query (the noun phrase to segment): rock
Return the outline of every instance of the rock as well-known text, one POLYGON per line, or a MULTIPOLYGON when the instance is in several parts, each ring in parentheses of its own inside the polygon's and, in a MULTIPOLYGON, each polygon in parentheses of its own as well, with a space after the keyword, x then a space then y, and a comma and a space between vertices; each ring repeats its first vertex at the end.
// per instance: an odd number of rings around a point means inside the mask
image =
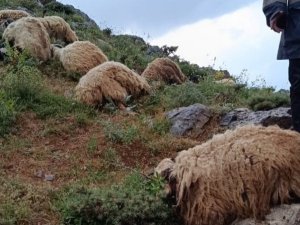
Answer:
POLYGON ((146 50, 146 55, 151 55, 149 56, 156 55, 162 55, 163 53, 162 49, 158 46, 154 46, 148 45, 147 52, 146 50))
POLYGON ((282 128, 287 129, 291 128, 292 124, 291 116, 290 112, 290 108, 283 107, 279 107, 281 108, 278 108, 266 111, 257 111, 255 112, 250 110, 246 108, 242 108, 236 109, 235 110, 228 113, 221 119, 221 123, 220 124, 221 126, 225 126, 231 129, 241 125, 252 124, 260 124, 264 126, 277 125, 281 127, 282 128))
POLYGON ((267 218, 263 221, 256 221, 253 219, 248 219, 234 222, 232 225, 300 225, 300 205, 298 204, 294 204, 292 205, 281 205, 272 209, 270 214, 265 217, 267 218))
POLYGON ((211 113, 208 107, 201 104, 195 104, 187 107, 183 107, 175 109, 166 113, 166 117, 170 120, 171 124, 170 133, 176 136, 184 136, 193 134, 198 136, 198 135, 202 134, 204 130, 202 129, 204 125, 208 122, 211 116, 211 113))
POLYGON ((49 174, 45 174, 44 179, 44 181, 53 181, 55 177, 54 175, 49 174))
POLYGON ((42 170, 38 170, 40 171, 37 171, 34 173, 35 177, 39 178, 43 178, 44 176, 44 172, 42 170))

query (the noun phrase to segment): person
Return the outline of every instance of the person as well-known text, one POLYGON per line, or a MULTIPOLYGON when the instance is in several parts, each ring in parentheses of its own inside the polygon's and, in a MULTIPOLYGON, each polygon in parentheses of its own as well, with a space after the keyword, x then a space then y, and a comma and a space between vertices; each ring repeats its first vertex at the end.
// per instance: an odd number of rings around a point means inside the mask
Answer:
POLYGON ((288 70, 290 86, 290 90, 291 108, 292 117, 293 129, 300 132, 300 0, 263 0, 263 11, 266 17, 266 21, 268 26, 274 31, 281 34, 277 58, 278 60, 289 59, 289 66, 288 70))

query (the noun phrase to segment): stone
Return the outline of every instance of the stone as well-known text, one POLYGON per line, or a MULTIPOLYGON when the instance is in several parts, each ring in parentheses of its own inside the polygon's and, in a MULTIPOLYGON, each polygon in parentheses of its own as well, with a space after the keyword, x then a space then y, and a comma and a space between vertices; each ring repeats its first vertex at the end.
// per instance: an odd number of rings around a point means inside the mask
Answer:
POLYGON ((232 225, 300 225, 300 204, 294 204, 290 205, 281 205, 271 209, 271 213, 267 215, 264 221, 258 221, 254 219, 248 219, 237 221, 231 224, 232 225))
POLYGON ((55 176, 51 174, 45 174, 44 179, 44 181, 53 181, 55 178, 55 176))
POLYGON ((208 107, 201 104, 195 104, 187 107, 183 107, 172 110, 166 113, 166 117, 170 120, 171 124, 170 133, 176 136, 184 136, 193 134, 194 135, 198 136, 203 133, 203 129, 204 125, 208 122, 211 116, 211 113, 208 107))
POLYGON ((250 110, 246 108, 240 108, 230 112, 223 116, 220 123, 221 126, 225 126, 231 129, 233 129, 238 126, 249 124, 263 125, 264 126, 277 125, 282 128, 285 129, 290 129, 292 126, 292 121, 291 117, 290 108, 285 107, 282 107, 278 108, 266 111, 257 111, 255 112, 250 110))

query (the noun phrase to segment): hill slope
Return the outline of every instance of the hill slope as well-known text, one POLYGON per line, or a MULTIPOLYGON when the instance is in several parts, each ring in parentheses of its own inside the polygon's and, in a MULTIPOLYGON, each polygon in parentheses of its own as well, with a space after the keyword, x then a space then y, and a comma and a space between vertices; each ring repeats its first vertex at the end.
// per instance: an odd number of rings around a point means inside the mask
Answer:
MULTIPOLYGON (((90 209, 96 206, 84 207, 91 197, 100 196, 105 199, 111 199, 110 194, 97 192, 113 185, 125 182, 123 189, 112 190, 125 195, 115 197, 126 202, 130 202, 126 197, 131 190, 137 190, 136 205, 143 199, 153 195, 162 208, 166 206, 158 197, 163 184, 162 180, 149 180, 137 174, 146 172, 157 164, 162 158, 175 156, 178 151, 194 146, 206 140, 219 131, 218 120, 220 113, 234 107, 249 106, 251 98, 256 99, 254 93, 258 96, 273 96, 273 89, 255 89, 240 85, 232 87, 214 83, 214 77, 223 76, 224 71, 217 71, 211 68, 201 68, 179 58, 173 51, 177 48, 165 46, 161 48, 149 45, 142 38, 128 35, 114 35, 110 28, 101 29, 85 14, 71 6, 66 6, 55 1, 13 0, 0 0, 0 9, 13 8, 20 8, 29 12, 35 16, 42 16, 46 9, 46 15, 57 15, 63 17, 76 32, 81 40, 89 40, 101 48, 110 59, 126 64, 130 68, 141 73, 153 59, 172 55, 172 59, 177 61, 186 75, 199 83, 188 82, 179 86, 163 86, 136 102, 127 102, 137 114, 130 114, 119 111, 113 104, 108 104, 102 109, 96 109, 81 104, 73 100, 73 90, 78 80, 78 75, 66 72, 58 61, 52 60, 43 64, 39 64, 25 54, 18 54, 11 50, 9 59, 0 63, 0 199, 0 224, 79 224, 79 220, 90 213, 101 214, 90 209), (178 138, 169 134, 170 123, 164 117, 165 111, 178 107, 187 106, 194 103, 210 105, 215 115, 206 128, 206 132, 201 136, 196 138, 184 137, 178 138)), ((158 206, 154 213, 161 221, 156 224, 168 224, 161 222, 170 215, 156 215, 162 210, 158 206)), ((110 211, 103 207, 110 216, 121 209, 110 211)), ((141 204, 137 210, 148 208, 141 204)), ((128 206, 129 211, 136 206, 128 206)), ((279 100, 269 100, 274 103, 279 100)), ((285 95, 282 99, 289 99, 285 95)), ((111 204, 117 203, 107 201, 111 204)))

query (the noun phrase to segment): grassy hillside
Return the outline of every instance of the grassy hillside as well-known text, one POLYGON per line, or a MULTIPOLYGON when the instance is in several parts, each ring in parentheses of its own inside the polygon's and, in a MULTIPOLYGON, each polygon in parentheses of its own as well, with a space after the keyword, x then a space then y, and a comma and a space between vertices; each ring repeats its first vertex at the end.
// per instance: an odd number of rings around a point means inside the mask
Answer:
POLYGON ((236 86, 229 87, 222 84, 215 84, 214 79, 224 76, 224 71, 218 71, 212 68, 203 68, 183 60, 173 51, 177 48, 165 46, 161 48, 149 45, 142 38, 128 35, 114 35, 112 29, 99 27, 84 14, 70 6, 66 6, 54 1, 40 1, 49 3, 42 7, 34 0, 0 0, 0 8, 20 8, 28 10, 35 16, 42 16, 46 8, 46 15, 59 15, 66 19, 79 36, 80 40, 89 40, 99 46, 111 60, 121 62, 140 73, 144 70, 148 63, 157 57, 170 56, 179 63, 184 73, 192 80, 198 82, 188 82, 182 85, 163 86, 137 101, 127 101, 136 114, 130 114, 120 111, 111 103, 100 109, 92 108, 75 101, 73 97, 73 90, 79 79, 78 74, 66 73, 58 61, 53 60, 43 64, 38 63, 24 53, 20 54, 10 49, 8 59, 0 64, 0 225, 17 224, 170 224, 176 224, 170 202, 166 201, 162 193, 164 182, 161 178, 149 178, 148 171, 165 157, 174 157, 178 151, 194 146, 210 138, 214 133, 221 132, 218 123, 221 114, 236 107, 251 107, 256 110, 273 108, 288 103, 288 95, 276 92, 271 88, 260 88, 250 87, 241 82, 236 86), (195 103, 200 103, 210 106, 214 113, 214 117, 205 128, 206 132, 200 137, 188 138, 178 138, 169 134, 170 123, 164 118, 164 112, 177 107, 190 105, 195 103))

